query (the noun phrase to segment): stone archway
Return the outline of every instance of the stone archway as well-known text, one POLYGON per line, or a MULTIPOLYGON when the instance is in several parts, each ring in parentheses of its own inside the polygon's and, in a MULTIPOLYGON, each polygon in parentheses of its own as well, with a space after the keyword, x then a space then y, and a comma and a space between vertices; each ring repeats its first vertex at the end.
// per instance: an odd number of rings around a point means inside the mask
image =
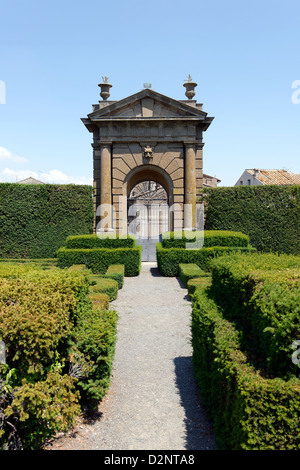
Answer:
POLYGON ((156 243, 160 241, 162 232, 167 232, 170 228, 170 219, 169 200, 168 193, 162 185, 152 180, 143 180, 136 184, 129 192, 127 200, 127 233, 136 237, 136 243, 142 246, 142 261, 156 261, 156 243))
MULTIPOLYGON (((173 186, 173 182, 168 173, 157 166, 145 164, 134 168, 126 175, 123 185, 123 194, 127 194, 127 213, 121 215, 126 217, 127 233, 136 236, 138 244, 143 247, 142 254, 142 261, 154 261, 156 258, 156 243, 160 241, 160 234, 171 229, 169 205, 174 201, 173 186)), ((122 208, 125 209, 125 204, 122 208)))
POLYGON ((120 101, 108 101, 109 91, 103 96, 103 100, 93 106, 93 111, 82 121, 93 136, 94 206, 94 231, 113 231, 117 233, 127 233, 127 199, 129 191, 137 184, 144 180, 157 181, 167 192, 172 212, 171 230, 177 227, 196 228, 196 194, 203 186, 202 156, 203 142, 202 137, 212 121, 202 109, 202 105, 191 99, 194 94, 188 94, 188 100, 175 100, 147 88, 120 101))
POLYGON ((162 212, 164 213, 164 219, 168 217, 168 223, 161 224, 162 232, 173 228, 173 221, 170 222, 170 215, 169 206, 172 206, 174 200, 173 187, 173 183, 168 173, 163 170, 159 167, 152 165, 141 165, 133 169, 126 175, 123 186, 123 194, 127 196, 127 218, 126 222, 127 226, 127 232, 130 233, 129 228, 133 229, 133 225, 128 218, 129 201, 130 195, 132 196, 133 187, 134 188, 138 187, 140 183, 151 182, 157 184, 162 188, 166 195, 166 200, 163 206, 167 205, 167 215, 165 207, 160 207, 163 201, 156 201, 155 196, 156 190, 152 190, 150 195, 146 195, 144 199, 138 201, 138 196, 134 203, 134 207, 131 207, 131 216, 135 215, 136 211, 142 211, 144 205, 145 208, 144 214, 141 218, 141 212, 137 218, 142 220, 138 221, 143 224, 147 223, 148 227, 144 226, 142 231, 140 232, 132 230, 131 232, 139 238, 143 238, 144 240, 143 245, 147 244, 146 239, 150 240, 150 239, 158 241, 158 235, 157 230, 153 231, 153 224, 156 218, 157 213, 162 212), (147 217, 145 216, 145 212, 147 212, 147 217))

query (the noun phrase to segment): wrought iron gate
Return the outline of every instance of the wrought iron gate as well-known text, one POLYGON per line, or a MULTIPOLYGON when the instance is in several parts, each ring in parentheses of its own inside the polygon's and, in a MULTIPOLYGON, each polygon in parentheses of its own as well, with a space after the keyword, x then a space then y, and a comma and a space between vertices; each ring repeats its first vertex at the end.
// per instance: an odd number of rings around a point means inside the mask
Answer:
POLYGON ((164 232, 169 230, 169 214, 168 197, 166 192, 162 186, 152 181, 145 181, 134 187, 131 192, 128 199, 128 233, 137 236, 137 244, 142 245, 142 261, 156 261, 156 244, 160 239, 160 235, 164 232))

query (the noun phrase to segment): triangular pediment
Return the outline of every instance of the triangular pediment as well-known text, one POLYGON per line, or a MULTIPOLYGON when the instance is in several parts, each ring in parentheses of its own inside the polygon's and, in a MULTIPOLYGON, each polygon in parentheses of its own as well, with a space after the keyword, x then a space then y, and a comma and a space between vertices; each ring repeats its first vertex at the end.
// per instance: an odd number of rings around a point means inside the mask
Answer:
POLYGON ((101 107, 90 114, 88 116, 91 121, 95 121, 108 119, 153 118, 192 118, 205 119, 207 114, 194 103, 192 104, 188 104, 184 102, 178 101, 158 93, 151 89, 145 89, 137 93, 119 101, 115 102, 106 102, 103 107, 101 107))

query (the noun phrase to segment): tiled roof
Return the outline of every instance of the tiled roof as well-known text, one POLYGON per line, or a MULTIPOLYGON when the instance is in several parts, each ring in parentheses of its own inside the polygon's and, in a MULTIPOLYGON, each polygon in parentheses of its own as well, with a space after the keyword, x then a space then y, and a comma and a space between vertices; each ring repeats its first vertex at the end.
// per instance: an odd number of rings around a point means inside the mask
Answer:
POLYGON ((248 169, 246 171, 255 176, 262 184, 267 185, 295 185, 300 184, 300 174, 295 174, 291 173, 286 170, 279 170, 273 169, 269 170, 261 169, 248 169))
POLYGON ((44 184, 44 183, 32 177, 28 177, 30 178, 27 178, 23 180, 16 182, 19 184, 44 184))

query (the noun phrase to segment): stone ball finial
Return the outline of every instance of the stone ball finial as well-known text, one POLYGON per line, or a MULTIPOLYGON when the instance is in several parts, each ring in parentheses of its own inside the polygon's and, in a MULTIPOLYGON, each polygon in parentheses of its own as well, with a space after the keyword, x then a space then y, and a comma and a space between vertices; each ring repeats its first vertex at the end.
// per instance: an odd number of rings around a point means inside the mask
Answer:
POLYGON ((191 76, 189 73, 188 77, 183 85, 186 89, 186 90, 185 94, 188 99, 192 99, 195 95, 195 88, 197 85, 197 83, 193 81, 191 76))
POLYGON ((108 78, 109 77, 106 76, 102 77, 102 82, 97 85, 101 88, 100 95, 104 101, 108 99, 110 95, 110 88, 113 86, 108 82, 108 78))

